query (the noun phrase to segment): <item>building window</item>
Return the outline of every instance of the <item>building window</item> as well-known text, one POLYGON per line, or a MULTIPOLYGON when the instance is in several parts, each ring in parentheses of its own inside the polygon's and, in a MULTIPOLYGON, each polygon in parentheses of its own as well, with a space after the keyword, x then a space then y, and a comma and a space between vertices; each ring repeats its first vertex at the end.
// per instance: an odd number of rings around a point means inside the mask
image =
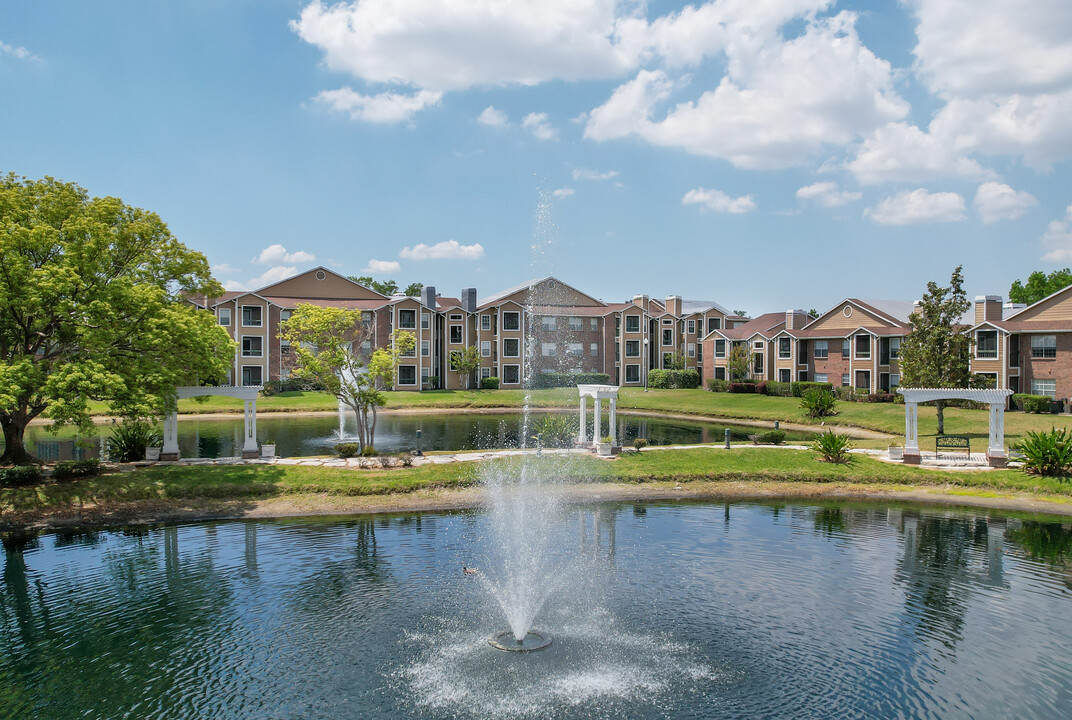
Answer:
POLYGON ((717 380, 726 380, 726 367, 714 367, 714 378, 717 380))
POLYGON ((491 357, 491 341, 481 341, 480 346, 481 357, 491 357))
POLYGON ((615 337, 619 337, 621 333, 621 316, 615 316, 615 337))
POLYGON ((721 329, 721 318, 708 318, 707 323, 707 327, 708 333, 721 329))
POLYGON ((625 343, 625 357, 640 357, 640 340, 627 340, 625 343))
POLYGON ((416 310, 399 309, 398 314, 398 327, 401 329, 415 329, 416 325, 416 310))
POLYGON ((791 358, 791 340, 787 337, 783 337, 778 339, 778 353, 780 358, 791 358))
POLYGON ((242 325, 245 327, 262 327, 262 308, 258 306, 243 306, 242 311, 242 325))
POLYGON ((572 357, 583 357, 583 343, 569 343, 568 348, 568 355, 572 357))
POLYGON ((514 311, 502 312, 502 318, 503 330, 512 331, 516 331, 520 329, 520 312, 514 311))
POLYGON ((399 357, 415 357, 417 352, 416 345, 404 352, 399 354, 399 357))
POLYGON ((858 334, 856 337, 856 359, 869 359, 871 356, 871 336, 866 334, 858 334))
POLYGON ((373 313, 370 311, 363 311, 361 314, 361 320, 363 328, 367 330, 371 327, 372 322, 373 318, 373 313))
POLYGON ((687 343, 687 355, 691 358, 696 356, 696 343, 687 343))
POLYGON ((1033 335, 1031 338, 1031 352, 1033 358, 1056 358, 1056 335, 1033 335))
POLYGON ((520 365, 504 365, 502 368, 502 378, 503 384, 520 384, 520 365))
POLYGON ((555 317, 551 316, 544 316, 541 320, 541 324, 542 330, 549 332, 557 330, 557 321, 555 317))
POLYGON ((464 341, 462 339, 463 333, 463 327, 460 325, 451 325, 449 328, 449 344, 460 344, 464 341))
POLYGON ((842 358, 846 359, 850 357, 850 343, 849 339, 844 339, 842 342, 842 358))
POLYGON ((412 365, 400 365, 398 369, 398 385, 411 386, 416 384, 416 366, 412 365))
POLYGON ((1033 379, 1031 385, 1031 390, 1032 394, 1046 396, 1056 398, 1056 379, 1033 379))
POLYGON ((814 380, 816 382, 820 382, 824 383, 828 382, 828 374, 822 373, 815 373, 814 380))
POLYGON ((662 345, 669 346, 673 344, 673 333, 672 329, 664 329, 662 332, 662 345))
POLYGON ((503 357, 520 357, 519 343, 519 339, 503 339, 503 357))
POLYGON ((583 319, 579 317, 570 317, 568 321, 569 323, 569 330, 572 332, 578 332, 583 331, 583 319))
POLYGON ((753 355, 753 373, 757 375, 763 374, 763 369, 764 357, 762 353, 758 353, 753 355))
POLYGON ((590 356, 597 357, 599 353, 599 347, 598 343, 590 343, 590 356))
POLYGON ((764 348, 764 343, 761 341, 755 341, 753 345, 754 349, 760 350, 764 348))
POLYGON ((422 387, 427 387, 428 385, 429 378, 431 374, 430 368, 426 367, 421 367, 421 381, 422 387))
POLYGON ((242 366, 242 384, 245 386, 254 386, 262 384, 262 368, 259 366, 242 366))
POLYGON ((726 357, 726 341, 723 339, 716 339, 714 342, 714 357, 726 357))
POLYGON ((485 314, 481 316, 481 330, 486 331, 491 331, 491 315, 485 314))
POLYGON ((589 324, 591 332, 598 332, 598 318, 590 318, 589 324))
POLYGON ((640 317, 636 315, 626 316, 626 333, 635 333, 640 332, 640 317))
POLYGON ((263 357, 262 346, 262 338, 258 336, 247 336, 242 338, 242 357, 263 357))
POLYGON ((547 357, 553 357, 557 355, 557 348, 556 344, 552 342, 550 343, 544 342, 546 343, 541 343, 541 352, 542 356, 547 357))
POLYGON ((687 320, 687 333, 691 335, 695 334, 696 330, 696 323, 694 319, 687 320))
POLYGON ((815 359, 824 359, 828 358, 828 340, 816 340, 813 344, 813 354, 815 359))
POLYGON ((280 341, 280 356, 290 356, 290 341, 284 339, 280 341))
POLYGON ((988 331, 978 331, 976 334, 976 358, 997 358, 997 330, 990 330, 988 331))
POLYGON ((625 368, 625 381, 628 383, 640 383, 640 365, 636 364, 628 364, 625 368))
POLYGON ((421 313, 421 329, 426 329, 424 330, 430 329, 430 313, 421 313))
MULTIPOLYGON (((893 337, 889 339, 889 358, 892 360, 898 359, 901 345, 901 337, 893 337)), ((893 387, 893 379, 894 375, 891 375, 891 387, 893 387)))
POLYGON ((360 351, 362 355, 369 355, 371 352, 371 340, 364 340, 361 344, 361 349, 360 351))
POLYGON ((841 386, 846 387, 850 385, 850 378, 849 374, 845 373, 841 375, 841 386))
POLYGON ((218 308, 218 321, 219 325, 224 326, 230 326, 232 321, 231 318, 231 308, 218 308))
POLYGON ((899 385, 899 381, 900 377, 898 373, 891 373, 889 376, 890 390, 892 391, 899 385))
POLYGON ((481 367, 479 371, 479 375, 482 381, 483 380, 491 376, 491 367, 481 367))
POLYGON ((449 317, 450 320, 455 321, 461 321, 463 318, 462 314, 458 313, 456 314, 451 314, 449 317))
POLYGON ((426 340, 421 340, 421 356, 426 357, 430 356, 430 341, 426 340))

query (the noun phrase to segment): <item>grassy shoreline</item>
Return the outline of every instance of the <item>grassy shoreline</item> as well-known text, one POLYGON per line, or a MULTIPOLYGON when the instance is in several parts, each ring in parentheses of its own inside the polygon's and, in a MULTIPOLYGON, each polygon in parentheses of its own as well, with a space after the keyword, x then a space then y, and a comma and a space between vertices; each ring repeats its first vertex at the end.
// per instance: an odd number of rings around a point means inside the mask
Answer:
MULTIPOLYGON (((436 509, 479 505, 478 477, 484 463, 518 463, 518 459, 504 458, 476 463, 429 465, 407 469, 369 470, 283 465, 192 466, 153 467, 70 482, 0 489, 0 529, 11 531, 69 525, 100 526, 182 519, 271 516, 273 506, 281 515, 305 507, 301 514, 331 514, 368 511, 436 509)), ((976 504, 984 498, 989 507, 1016 509, 1027 503, 1042 512, 1072 515, 1072 482, 1030 476, 1016 470, 952 472, 884 463, 862 455, 846 466, 818 462, 812 452, 797 450, 775 451, 740 446, 734 450, 688 449, 628 454, 613 462, 582 456, 569 463, 565 478, 553 459, 538 461, 537 471, 580 493, 604 499, 682 497, 810 497, 828 495, 843 497, 911 495, 921 500, 976 504)))

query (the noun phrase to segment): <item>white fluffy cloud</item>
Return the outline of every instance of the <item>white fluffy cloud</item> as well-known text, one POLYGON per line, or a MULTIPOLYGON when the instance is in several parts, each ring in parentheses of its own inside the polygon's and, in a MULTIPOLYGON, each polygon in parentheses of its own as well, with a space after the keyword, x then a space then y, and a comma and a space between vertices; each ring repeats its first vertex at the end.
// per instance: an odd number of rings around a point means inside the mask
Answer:
POLYGON ((552 140, 557 138, 557 130, 550 123, 548 114, 532 112, 525 116, 522 121, 522 127, 528 130, 537 138, 541 140, 552 140))
POLYGON ((902 225, 958 221, 966 219, 965 202, 959 194, 951 192, 942 192, 932 193, 925 189, 921 188, 916 190, 899 192, 881 201, 876 207, 865 210, 865 216, 877 223, 887 225, 902 225))
POLYGON ((567 187, 563 187, 552 191, 552 195, 556 198, 560 199, 565 198, 571 196, 575 194, 575 189, 567 187))
POLYGON ((732 197, 717 189, 705 189, 701 187, 688 191, 682 199, 682 205, 699 204, 702 210, 710 210, 721 213, 740 214, 756 210, 756 203, 751 195, 732 197))
POLYGON ((614 178, 619 175, 619 171, 607 171, 603 172, 584 169, 573 169, 572 176, 575 181, 601 181, 614 178))
POLYGON ((978 187, 974 200, 974 205, 984 224, 988 224, 1001 220, 1010 220, 1018 218, 1032 208, 1038 205, 1037 199, 1032 195, 1024 191, 1016 191, 1006 184, 995 182, 987 182, 978 187))
POLYGON ((1072 259, 1072 204, 1066 208, 1065 214, 1062 219, 1051 221, 1041 239, 1044 246, 1047 250, 1043 257, 1045 261, 1060 262, 1066 262, 1072 259))
POLYGON ((409 94, 386 92, 373 95, 364 95, 348 87, 333 90, 323 91, 316 96, 315 100, 333 110, 348 114, 352 120, 383 124, 409 121, 419 111, 438 104, 443 96, 441 92, 422 90, 409 94))
POLYGON ((813 201, 826 208, 837 207, 859 200, 863 193, 839 190, 836 182, 819 182, 808 186, 801 187, 795 194, 798 199, 813 201))
POLYGON ((305 263, 315 261, 315 255, 304 251, 288 252, 284 246, 280 244, 273 244, 263 249, 254 262, 267 265, 277 265, 283 263, 305 263))
POLYGON ((278 265, 270 268, 259 276, 249 280, 248 286, 254 290, 275 283, 293 276, 298 272, 297 266, 286 266, 278 265))
POLYGON ((19 60, 32 60, 37 59, 30 51, 23 47, 9 45, 0 40, 0 55, 4 55, 12 57, 19 60))
POLYGON ((225 291, 247 291, 250 289, 245 284, 239 281, 231 280, 227 280, 222 282, 225 291))
POLYGON ((884 182, 916 182, 955 177, 978 180, 990 177, 994 174, 985 169, 977 162, 967 157, 957 149, 954 143, 924 132, 917 127, 898 121, 879 128, 866 139, 855 158, 846 165, 858 181, 865 184, 874 184, 884 182))
POLYGON ((453 239, 442 241, 433 245, 419 244, 413 247, 405 247, 400 251, 399 256, 404 259, 417 260, 457 259, 464 260, 476 260, 484 257, 484 247, 480 244, 462 245, 453 239))
POLYGON ((508 125, 508 119, 506 114, 492 106, 487 106, 478 118, 478 122, 484 125, 495 127, 500 127, 508 125))
POLYGON ((682 148, 691 153, 725 159, 742 168, 775 168, 805 164, 828 146, 842 146, 886 124, 904 118, 910 106, 894 92, 891 64, 875 55, 861 43, 855 29, 855 14, 843 11, 834 17, 810 20, 802 34, 786 42, 777 36, 764 42, 745 35, 726 45, 727 73, 715 89, 703 93, 697 100, 676 104, 662 119, 654 120, 656 106, 668 100, 677 85, 664 70, 645 70, 615 90, 608 102, 590 112, 584 137, 602 141, 636 135, 655 145, 682 148))
POLYGON ((369 259, 367 266, 360 271, 365 274, 374 275, 397 273, 401 267, 399 261, 386 261, 375 259, 369 259))

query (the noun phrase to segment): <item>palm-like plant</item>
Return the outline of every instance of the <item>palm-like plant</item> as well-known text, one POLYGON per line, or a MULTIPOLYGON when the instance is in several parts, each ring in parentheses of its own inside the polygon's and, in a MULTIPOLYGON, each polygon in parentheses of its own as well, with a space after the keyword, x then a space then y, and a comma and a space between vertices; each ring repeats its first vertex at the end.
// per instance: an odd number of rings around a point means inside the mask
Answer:
POLYGON ((817 419, 829 416, 835 414, 836 399, 831 391, 820 388, 812 388, 805 391, 801 398, 800 407, 804 410, 806 417, 817 419))
POLYGON ((1057 429, 1053 428, 1048 432, 1028 431, 1024 439, 1014 448, 1023 454, 1023 468, 1025 472, 1046 476, 1068 476, 1072 470, 1072 436, 1066 428, 1057 429))
POLYGON ((841 434, 828 430, 817 437, 812 444, 812 449, 819 453, 823 462, 844 463, 850 462, 852 458, 848 451, 853 447, 851 439, 848 435, 841 434))

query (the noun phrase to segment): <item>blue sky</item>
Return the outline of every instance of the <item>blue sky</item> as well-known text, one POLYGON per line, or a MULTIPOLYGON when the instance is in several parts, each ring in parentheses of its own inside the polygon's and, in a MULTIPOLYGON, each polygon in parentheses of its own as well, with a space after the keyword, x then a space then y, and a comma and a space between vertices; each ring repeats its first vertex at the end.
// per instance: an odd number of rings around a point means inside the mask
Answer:
POLYGON ((712 300, 753 313, 799 307, 824 309, 844 296, 911 300, 930 279, 945 280, 954 264, 964 264, 969 294, 1006 293, 1013 279, 1072 264, 1072 5, 1065 0, 1035 0, 1027 6, 1000 0, 914 0, 857 4, 824 0, 720 0, 704 4, 596 0, 478 3, 471 0, 368 0, 336 4, 291 0, 115 0, 105 3, 41 0, 0 5, 0 169, 32 177, 50 175, 158 212, 182 241, 208 255, 220 280, 237 289, 320 264, 346 272, 436 285, 445 295, 475 285, 482 296, 549 270, 596 296, 618 301, 638 292, 712 300), (552 242, 534 265, 533 238, 552 242))

